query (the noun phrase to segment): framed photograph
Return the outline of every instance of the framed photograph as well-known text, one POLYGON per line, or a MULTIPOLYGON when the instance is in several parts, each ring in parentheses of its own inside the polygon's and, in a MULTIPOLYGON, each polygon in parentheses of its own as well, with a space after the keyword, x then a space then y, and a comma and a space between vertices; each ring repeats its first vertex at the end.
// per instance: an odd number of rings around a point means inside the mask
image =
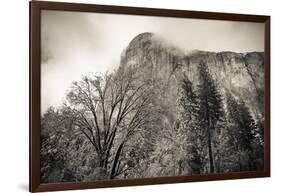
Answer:
POLYGON ((264 177, 270 177, 270 16, 175 10, 67 3, 31 1, 30 6, 30 191, 35 192, 157 184, 264 177))

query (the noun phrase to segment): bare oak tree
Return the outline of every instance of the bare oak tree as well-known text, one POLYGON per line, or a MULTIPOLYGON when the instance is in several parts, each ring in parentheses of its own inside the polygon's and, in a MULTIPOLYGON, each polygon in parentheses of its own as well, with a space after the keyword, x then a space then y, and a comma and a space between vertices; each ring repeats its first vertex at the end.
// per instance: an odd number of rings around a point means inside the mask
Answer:
POLYGON ((112 179, 129 170, 132 166, 124 163, 121 158, 123 150, 132 135, 134 135, 149 119, 148 112, 151 101, 151 85, 149 80, 145 80, 138 76, 136 68, 131 67, 125 70, 120 70, 112 74, 98 75, 92 75, 84 76, 81 81, 73 83, 70 91, 67 96, 68 104, 71 110, 75 128, 85 135, 92 145, 97 155, 99 166, 98 179, 112 179))

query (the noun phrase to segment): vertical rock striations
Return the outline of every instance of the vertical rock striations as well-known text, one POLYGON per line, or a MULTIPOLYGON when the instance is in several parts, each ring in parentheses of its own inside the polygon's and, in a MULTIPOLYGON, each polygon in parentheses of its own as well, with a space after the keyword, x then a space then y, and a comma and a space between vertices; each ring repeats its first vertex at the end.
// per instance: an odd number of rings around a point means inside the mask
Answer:
POLYGON ((171 45, 153 33, 142 33, 135 37, 124 51, 121 57, 121 63, 120 68, 126 68, 130 66, 137 66, 143 77, 150 78, 158 82, 161 86, 162 91, 158 97, 162 98, 162 102, 170 103, 170 113, 171 117, 176 111, 176 101, 179 87, 179 85, 186 75, 196 87, 198 83, 198 67, 200 60, 206 63, 210 72, 210 73, 218 86, 223 97, 228 92, 238 99, 244 101, 250 110, 256 121, 263 118, 263 113, 264 67, 264 52, 259 52, 239 53, 224 51, 226 52, 210 52, 197 50, 187 53, 183 50, 171 45))

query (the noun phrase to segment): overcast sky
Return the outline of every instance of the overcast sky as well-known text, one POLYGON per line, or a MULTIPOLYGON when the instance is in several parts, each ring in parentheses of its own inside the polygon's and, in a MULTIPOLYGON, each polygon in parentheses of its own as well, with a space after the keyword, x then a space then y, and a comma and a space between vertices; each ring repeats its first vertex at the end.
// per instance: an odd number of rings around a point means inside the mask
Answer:
POLYGON ((192 50, 194 49, 219 52, 220 51, 248 52, 253 51, 264 51, 264 25, 259 23, 236 22, 192 19, 185 19, 161 17, 123 15, 58 11, 42 11, 42 28, 41 32, 42 50, 41 87, 41 99, 42 113, 44 113, 49 106, 53 106, 57 107, 62 104, 66 92, 72 82, 80 79, 81 75, 91 72, 101 72, 110 71, 118 66, 121 53, 135 36, 144 32, 152 32, 160 36, 175 45, 185 50, 192 50))

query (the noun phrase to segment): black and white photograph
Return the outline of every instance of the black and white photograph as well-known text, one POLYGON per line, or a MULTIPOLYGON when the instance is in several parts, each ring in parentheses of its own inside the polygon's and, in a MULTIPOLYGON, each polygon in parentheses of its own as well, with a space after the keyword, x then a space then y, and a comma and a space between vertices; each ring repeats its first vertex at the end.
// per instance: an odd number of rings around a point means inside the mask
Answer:
POLYGON ((264 71, 265 23, 219 20, 119 14, 47 10, 41 11, 41 119, 40 144, 40 183, 91 182, 104 180, 137 179, 176 176, 185 176, 260 171, 264 171, 264 106, 265 84, 264 71))

